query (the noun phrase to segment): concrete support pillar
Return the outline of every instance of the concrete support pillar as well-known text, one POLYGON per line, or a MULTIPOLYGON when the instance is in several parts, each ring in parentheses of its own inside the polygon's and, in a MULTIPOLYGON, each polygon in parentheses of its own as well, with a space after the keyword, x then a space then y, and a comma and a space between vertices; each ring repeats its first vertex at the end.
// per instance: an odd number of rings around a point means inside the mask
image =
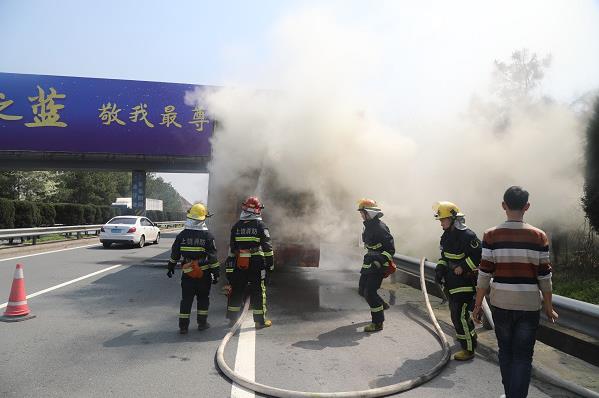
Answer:
POLYGON ((132 173, 132 207, 135 215, 141 216, 145 216, 146 208, 146 172, 142 170, 133 170, 132 173))

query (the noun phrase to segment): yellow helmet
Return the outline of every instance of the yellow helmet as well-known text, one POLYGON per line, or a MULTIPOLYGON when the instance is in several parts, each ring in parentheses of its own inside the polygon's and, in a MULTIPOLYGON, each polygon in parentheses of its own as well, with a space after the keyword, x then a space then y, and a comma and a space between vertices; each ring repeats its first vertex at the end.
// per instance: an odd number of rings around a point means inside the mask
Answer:
POLYGON ((464 217, 464 214, 460 212, 459 207, 455 204, 451 202, 445 201, 434 203, 433 208, 434 214, 434 218, 438 220, 440 219, 452 217, 464 217))
POLYGON ((213 214, 209 214, 207 206, 202 203, 196 203, 191 207, 187 213, 187 218, 202 221, 211 216, 213 214))
POLYGON ((363 210, 370 210, 379 211, 381 210, 378 206, 375 200, 371 199, 363 198, 358 201, 358 211, 363 210))

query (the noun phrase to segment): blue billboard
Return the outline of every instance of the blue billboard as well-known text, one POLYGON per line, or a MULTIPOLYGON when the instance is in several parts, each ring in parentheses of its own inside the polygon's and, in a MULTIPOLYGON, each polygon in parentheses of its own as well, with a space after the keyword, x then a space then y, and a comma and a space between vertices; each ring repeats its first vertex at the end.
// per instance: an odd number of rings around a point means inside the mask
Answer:
POLYGON ((183 84, 106 79, 4 73, 0 73, 0 151, 125 154, 130 155, 209 157, 211 152, 210 139, 214 130, 214 123, 204 105, 200 103, 188 104, 185 100, 186 93, 195 92, 195 97, 212 87, 183 84))

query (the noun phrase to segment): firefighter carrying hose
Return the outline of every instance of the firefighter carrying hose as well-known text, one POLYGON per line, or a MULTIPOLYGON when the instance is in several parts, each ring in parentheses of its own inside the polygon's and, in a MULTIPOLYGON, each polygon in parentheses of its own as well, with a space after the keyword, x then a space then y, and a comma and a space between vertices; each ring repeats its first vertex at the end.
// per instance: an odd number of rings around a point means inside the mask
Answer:
POLYGON ((210 216, 207 207, 200 202, 192 206, 188 213, 184 228, 177 236, 172 246, 171 255, 169 259, 167 277, 172 278, 176 264, 182 256, 182 275, 181 279, 182 297, 180 304, 179 323, 180 334, 186 334, 188 330, 194 297, 197 297, 197 316, 198 330, 204 330, 210 327, 207 321, 211 284, 217 284, 219 275, 219 263, 216 256, 216 247, 213 235, 209 232, 205 222, 206 218, 210 216))
POLYGON ((270 235, 267 226, 262 220, 261 212, 264 207, 257 197, 251 196, 244 200, 239 221, 233 225, 231 230, 229 255, 226 262, 226 275, 230 285, 227 313, 227 317, 232 325, 239 316, 245 289, 249 284, 250 294, 250 299, 255 325, 258 329, 271 326, 272 322, 266 319, 266 291, 265 280, 273 270, 273 252, 270 235))
POLYGON ((362 237, 366 249, 368 250, 364 257, 359 284, 359 294, 364 297, 370 306, 372 322, 364 328, 364 332, 377 332, 383 330, 384 314, 384 310, 388 308, 388 304, 384 302, 377 292, 381 285, 383 279, 396 269, 392 261, 395 252, 394 241, 389 229, 385 223, 379 219, 384 215, 374 200, 370 199, 361 199, 358 203, 358 210, 361 214, 364 221, 364 229, 362 237))
POLYGON ((450 202, 438 202, 433 207, 435 219, 439 220, 444 231, 441 237, 440 243, 441 257, 437 263, 435 280, 440 285, 444 285, 444 290, 448 299, 452 322, 455 328, 457 338, 461 345, 462 349, 454 355, 454 359, 462 361, 469 360, 474 357, 474 350, 477 345, 477 337, 473 322, 469 314, 473 309, 477 276, 477 270, 481 257, 481 244, 475 233, 466 226, 464 216, 456 205, 450 202))

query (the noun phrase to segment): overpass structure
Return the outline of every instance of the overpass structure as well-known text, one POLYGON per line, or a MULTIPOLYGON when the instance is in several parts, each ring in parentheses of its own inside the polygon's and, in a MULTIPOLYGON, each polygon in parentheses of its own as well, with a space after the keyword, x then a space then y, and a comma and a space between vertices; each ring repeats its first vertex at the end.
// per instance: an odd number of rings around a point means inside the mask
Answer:
POLYGON ((200 98, 215 87, 169 83, 24 74, 0 73, 0 170, 94 169, 132 171, 132 184, 133 206, 137 213, 145 212, 145 177, 147 171, 168 172, 206 172, 211 153, 210 140, 216 124, 200 98))

